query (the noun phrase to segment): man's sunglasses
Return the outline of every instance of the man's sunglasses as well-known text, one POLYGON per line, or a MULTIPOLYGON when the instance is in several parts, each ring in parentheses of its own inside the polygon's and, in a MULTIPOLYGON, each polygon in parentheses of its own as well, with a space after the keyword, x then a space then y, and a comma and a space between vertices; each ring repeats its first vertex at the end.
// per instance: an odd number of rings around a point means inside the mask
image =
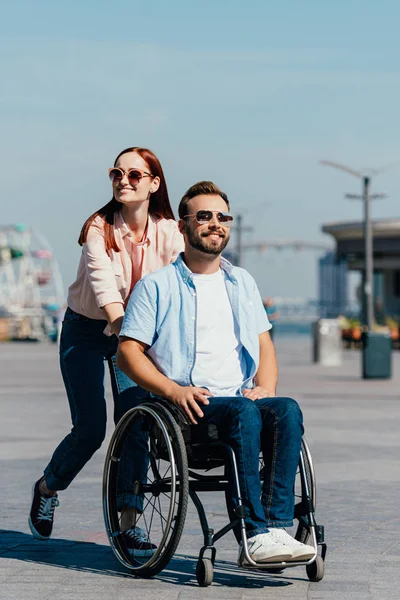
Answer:
POLYGON ((134 184, 138 184, 142 178, 147 177, 154 177, 151 173, 145 171, 137 168, 125 171, 118 167, 114 167, 109 169, 108 174, 110 179, 113 183, 120 181, 126 174, 129 181, 134 184))
POLYGON ((214 213, 216 214, 217 219, 219 223, 225 226, 230 226, 233 219, 233 216, 228 213, 215 210, 200 210, 196 212, 198 213, 189 214, 183 217, 183 219, 195 217, 199 224, 205 224, 211 221, 214 213))

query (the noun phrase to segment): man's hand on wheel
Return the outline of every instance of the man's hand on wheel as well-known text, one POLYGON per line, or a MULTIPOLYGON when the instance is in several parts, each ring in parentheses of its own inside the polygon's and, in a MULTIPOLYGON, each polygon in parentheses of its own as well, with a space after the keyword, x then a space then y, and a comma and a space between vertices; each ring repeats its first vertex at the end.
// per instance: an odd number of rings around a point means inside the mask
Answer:
POLYGON ((191 386, 186 387, 177 385, 173 392, 166 397, 177 406, 183 410, 192 424, 197 424, 197 418, 203 418, 203 413, 198 403, 208 405, 209 403, 208 397, 212 396, 208 389, 191 386))

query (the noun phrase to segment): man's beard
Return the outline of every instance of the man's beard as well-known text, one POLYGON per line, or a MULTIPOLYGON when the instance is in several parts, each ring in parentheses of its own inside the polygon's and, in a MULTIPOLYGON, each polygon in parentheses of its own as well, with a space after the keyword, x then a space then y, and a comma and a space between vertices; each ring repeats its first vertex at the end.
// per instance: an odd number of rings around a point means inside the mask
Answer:
POLYGON ((215 232, 209 232, 207 236, 199 234, 196 230, 193 231, 189 226, 186 231, 188 238, 189 243, 191 247, 196 249, 206 254, 210 254, 216 256, 222 253, 229 241, 229 233, 226 233, 225 236, 220 238, 221 242, 217 245, 207 244, 207 238, 212 234, 220 235, 215 232))

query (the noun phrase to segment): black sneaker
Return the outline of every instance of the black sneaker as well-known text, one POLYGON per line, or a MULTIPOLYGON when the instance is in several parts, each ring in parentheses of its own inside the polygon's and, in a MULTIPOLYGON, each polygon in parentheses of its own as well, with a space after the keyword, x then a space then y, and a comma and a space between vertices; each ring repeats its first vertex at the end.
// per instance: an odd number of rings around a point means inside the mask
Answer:
POLYGON ((151 543, 147 534, 139 527, 136 526, 129 529, 123 533, 123 537, 128 550, 132 557, 148 557, 152 556, 157 548, 157 546, 151 543))
POLYGON ((43 479, 39 479, 33 486, 33 496, 31 509, 28 522, 32 534, 36 539, 45 540, 49 539, 52 532, 54 516, 54 509, 59 506, 59 502, 57 494, 54 496, 48 496, 41 493, 39 489, 39 485, 43 479))

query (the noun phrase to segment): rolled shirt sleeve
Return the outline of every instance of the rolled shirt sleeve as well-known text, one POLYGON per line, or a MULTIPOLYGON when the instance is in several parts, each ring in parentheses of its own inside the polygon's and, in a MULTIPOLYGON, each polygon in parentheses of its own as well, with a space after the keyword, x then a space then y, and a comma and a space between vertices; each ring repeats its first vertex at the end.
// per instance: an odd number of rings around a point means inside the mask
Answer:
POLYGON ((118 289, 116 282, 111 260, 106 251, 104 245, 104 238, 99 232, 91 231, 88 237, 87 242, 83 244, 83 253, 88 279, 94 294, 96 303, 99 308, 111 303, 124 303, 122 296, 118 289))

